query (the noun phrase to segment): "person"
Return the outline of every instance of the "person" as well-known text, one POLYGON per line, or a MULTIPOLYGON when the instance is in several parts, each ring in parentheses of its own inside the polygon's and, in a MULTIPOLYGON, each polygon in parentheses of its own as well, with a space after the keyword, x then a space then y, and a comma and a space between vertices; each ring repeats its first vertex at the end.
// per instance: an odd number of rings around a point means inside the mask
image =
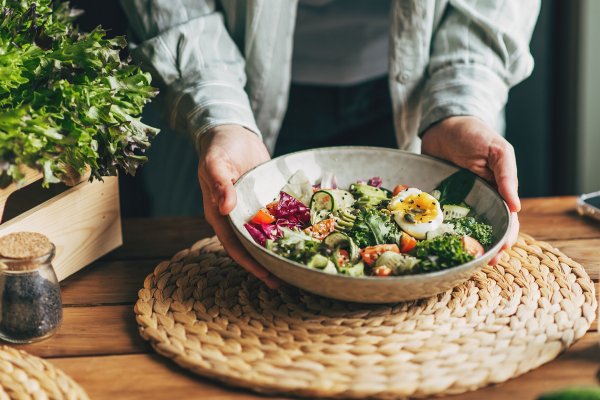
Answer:
MULTIPOLYGON (((233 184, 244 172, 269 159, 277 144, 278 133, 295 109, 287 109, 291 83, 295 78, 317 84, 319 80, 342 87, 368 81, 381 82, 368 71, 385 74, 389 90, 391 117, 398 147, 438 157, 470 170, 495 185, 513 214, 507 247, 515 243, 519 227, 517 213, 520 209, 516 162, 513 148, 503 137, 503 113, 509 89, 530 75, 534 66, 528 43, 540 9, 540 0, 387 0, 383 1, 349 0, 179 0, 123 0, 121 4, 129 19, 133 35, 131 53, 153 76, 161 89, 167 121, 174 129, 188 133, 194 139, 199 155, 198 173, 206 218, 233 259, 272 288, 280 283, 251 257, 238 242, 225 217, 236 205, 236 193, 233 184), (381 52, 381 15, 370 18, 369 7, 383 9, 386 44, 381 52)), ((296 130, 290 142, 296 143, 305 132, 296 130)), ((315 115, 302 115, 303 119, 312 119, 315 115)), ((290 105, 295 102, 293 89, 290 105)))

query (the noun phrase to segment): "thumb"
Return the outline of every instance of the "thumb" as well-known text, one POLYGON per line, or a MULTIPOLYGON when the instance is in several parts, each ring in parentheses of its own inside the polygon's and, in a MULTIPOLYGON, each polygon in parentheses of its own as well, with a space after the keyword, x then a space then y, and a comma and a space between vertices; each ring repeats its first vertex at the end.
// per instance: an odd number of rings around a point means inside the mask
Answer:
POLYGON ((221 215, 227 215, 235 208, 237 201, 237 196, 233 183, 236 178, 227 164, 227 162, 221 159, 217 159, 206 163, 206 174, 205 181, 212 195, 216 201, 219 211, 221 215))
POLYGON ((490 149, 489 160, 490 167, 493 172, 494 176, 499 192, 506 202, 511 212, 516 212, 520 211, 521 206, 518 194, 518 182, 516 161, 514 151, 507 141, 504 145, 495 146, 490 149))

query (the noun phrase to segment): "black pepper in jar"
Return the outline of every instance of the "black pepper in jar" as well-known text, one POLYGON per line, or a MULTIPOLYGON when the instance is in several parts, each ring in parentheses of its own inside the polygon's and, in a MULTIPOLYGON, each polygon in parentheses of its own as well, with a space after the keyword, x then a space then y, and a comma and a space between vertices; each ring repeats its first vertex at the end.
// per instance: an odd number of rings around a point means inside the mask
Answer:
POLYGON ((62 306, 60 290, 57 278, 51 263, 54 253, 54 246, 45 236, 37 233, 23 232, 8 235, 0 238, 0 338, 9 341, 19 343, 26 343, 41 340, 51 336, 60 326, 62 319, 62 306))

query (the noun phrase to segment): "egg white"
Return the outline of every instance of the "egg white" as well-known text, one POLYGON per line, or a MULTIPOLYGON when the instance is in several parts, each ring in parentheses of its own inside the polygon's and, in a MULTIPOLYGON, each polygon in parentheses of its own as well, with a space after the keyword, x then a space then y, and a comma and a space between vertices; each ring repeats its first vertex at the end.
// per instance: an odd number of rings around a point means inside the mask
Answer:
POLYGON ((393 213, 396 222, 403 231, 418 239, 425 239, 428 232, 438 229, 443 222, 443 213, 438 201, 427 193, 415 188, 408 188, 392 198, 387 208, 393 213), (412 210, 419 209, 411 205, 410 200, 414 200, 414 197, 420 195, 424 203, 429 204, 428 211, 434 217, 427 221, 421 222, 417 220, 413 222, 408 221, 404 216, 412 210))

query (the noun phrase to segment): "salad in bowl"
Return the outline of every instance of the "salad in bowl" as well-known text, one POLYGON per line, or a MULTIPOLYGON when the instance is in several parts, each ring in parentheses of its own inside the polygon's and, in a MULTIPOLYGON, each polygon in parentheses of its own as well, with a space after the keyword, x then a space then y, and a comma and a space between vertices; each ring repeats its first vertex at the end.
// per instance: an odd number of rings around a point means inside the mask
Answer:
POLYGON ((269 272, 291 285, 329 298, 364 303, 388 303, 428 297, 452 288, 467 280, 497 254, 506 240, 509 230, 510 212, 498 192, 483 180, 446 162, 431 157, 398 150, 372 147, 347 146, 312 149, 280 156, 258 166, 244 174, 234 185, 237 193, 237 205, 228 217, 234 233, 249 254, 269 272))
POLYGON ((303 170, 298 170, 281 189, 277 198, 258 210, 244 226, 257 243, 274 253, 313 269, 328 273, 359 277, 367 276, 388 277, 431 272, 454 267, 481 257, 492 242, 493 227, 473 214, 472 209, 464 200, 475 181, 475 176, 464 170, 457 171, 429 193, 417 188, 399 183, 391 190, 382 186, 382 178, 374 177, 365 181, 358 180, 345 188, 338 187, 334 173, 326 173, 318 183, 312 183, 303 170))

